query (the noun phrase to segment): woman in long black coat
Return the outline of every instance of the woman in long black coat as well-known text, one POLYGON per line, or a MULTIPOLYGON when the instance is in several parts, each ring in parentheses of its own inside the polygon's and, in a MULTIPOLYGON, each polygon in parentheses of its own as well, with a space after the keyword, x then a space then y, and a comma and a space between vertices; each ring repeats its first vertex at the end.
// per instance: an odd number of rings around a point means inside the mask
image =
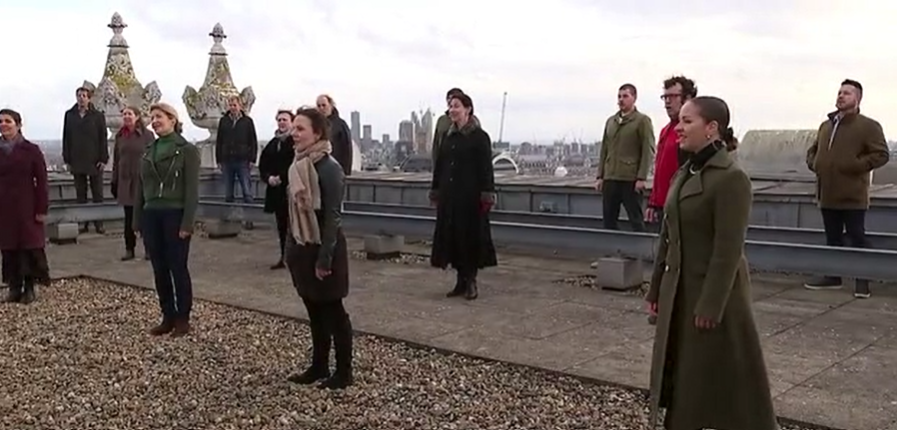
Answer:
POLYGON ((449 115, 453 123, 442 141, 433 174, 430 195, 431 202, 438 209, 431 256, 431 265, 444 269, 450 264, 457 272, 456 284, 446 297, 463 296, 470 301, 478 297, 477 278, 478 269, 496 266, 497 261, 488 214, 495 202, 491 137, 472 119, 473 105, 471 98, 465 94, 455 94, 450 98, 449 115))
POLYGON ((267 184, 264 205, 264 212, 269 213, 274 213, 278 233, 280 256, 277 262, 271 266, 272 270, 280 269, 285 267, 285 242, 289 226, 289 220, 287 202, 288 170, 293 161, 294 155, 293 143, 290 133, 292 123, 294 116, 290 111, 282 110, 277 112, 276 119, 278 128, 273 139, 264 147, 259 159, 259 168, 260 178, 267 184))

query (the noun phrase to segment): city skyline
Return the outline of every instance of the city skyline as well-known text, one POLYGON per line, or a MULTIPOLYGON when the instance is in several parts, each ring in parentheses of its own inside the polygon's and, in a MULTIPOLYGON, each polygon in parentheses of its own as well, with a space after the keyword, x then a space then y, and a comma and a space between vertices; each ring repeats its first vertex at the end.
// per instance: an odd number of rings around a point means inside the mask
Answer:
POLYGON ((463 0, 447 14, 434 15, 422 4, 401 0, 375 6, 355 1, 293 3, 277 0, 267 8, 251 8, 234 3, 223 7, 209 0, 184 3, 162 0, 153 9, 102 0, 74 4, 51 0, 39 0, 7 6, 11 19, 4 27, 12 34, 32 34, 17 45, 17 62, 28 66, 9 68, 0 86, 5 105, 21 111, 25 118, 25 134, 39 140, 60 137, 63 114, 74 102, 74 89, 85 80, 98 81, 105 61, 109 16, 118 10, 129 26, 126 32, 137 77, 144 83, 157 80, 166 101, 176 106, 185 120, 187 137, 193 141, 207 135, 190 123, 180 99, 185 86, 201 84, 208 58, 210 28, 221 21, 229 37, 225 40, 234 81, 239 88, 252 85, 258 98, 252 113, 261 137, 273 133, 276 109, 312 103, 317 94, 330 93, 344 116, 353 111, 365 112, 374 136, 397 133, 395 125, 410 111, 430 106, 436 114, 441 113, 446 89, 458 86, 473 97, 477 115, 494 140, 498 139, 502 94, 508 92, 505 141, 547 143, 558 139, 598 141, 606 118, 615 111, 615 93, 621 83, 632 82, 640 89, 639 108, 653 119, 656 133, 667 121, 659 98, 662 79, 681 72, 697 80, 700 93, 723 96, 732 106, 734 127, 739 135, 750 129, 815 129, 832 108, 839 82, 848 76, 862 82, 866 89, 862 110, 881 122, 889 138, 897 137, 897 88, 889 74, 897 65, 897 58, 879 54, 897 49, 883 18, 897 6, 857 0, 849 5, 798 0, 784 4, 763 0, 748 7, 734 4, 708 9, 698 0, 686 0, 699 14, 653 1, 638 5, 562 0, 553 5, 518 4, 511 19, 503 6, 463 0), (480 26, 461 18, 462 10, 474 8, 494 26, 480 26), (875 47, 849 43, 856 39, 875 40, 875 47), (307 57, 329 67, 305 67, 307 57), (837 24, 853 20, 865 24, 848 28, 837 24), (670 34, 677 34, 677 44, 668 43, 670 34), (179 14, 162 13, 175 7, 179 14), (274 58, 283 66, 270 67, 274 58))

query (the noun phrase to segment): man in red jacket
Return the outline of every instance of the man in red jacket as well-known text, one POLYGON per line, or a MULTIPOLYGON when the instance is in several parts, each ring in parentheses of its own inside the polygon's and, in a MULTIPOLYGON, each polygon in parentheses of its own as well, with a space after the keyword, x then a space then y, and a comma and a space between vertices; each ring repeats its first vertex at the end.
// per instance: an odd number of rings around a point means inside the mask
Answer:
POLYGON ((680 149, 675 128, 679 121, 679 112, 684 103, 697 95, 697 88, 694 81, 683 76, 674 76, 664 81, 664 91, 661 97, 670 121, 662 130, 659 136, 655 160, 653 186, 648 202, 645 219, 649 223, 657 223, 663 218, 663 209, 672 180, 679 167, 683 165, 687 158, 685 152, 680 149))

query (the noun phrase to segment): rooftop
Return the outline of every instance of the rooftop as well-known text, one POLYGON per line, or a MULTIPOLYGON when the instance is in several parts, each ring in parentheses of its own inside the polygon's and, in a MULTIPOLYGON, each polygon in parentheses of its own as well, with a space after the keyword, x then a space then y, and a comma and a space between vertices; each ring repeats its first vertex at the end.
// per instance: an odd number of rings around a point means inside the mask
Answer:
MULTIPOLYGON (((500 256, 501 266, 482 272, 480 298, 473 302, 446 299, 443 295, 452 282, 452 274, 429 268, 421 245, 407 245, 408 255, 399 262, 374 262, 352 258, 352 289, 346 302, 355 330, 470 355, 550 370, 577 377, 641 388, 647 387, 653 328, 647 324, 642 301, 637 295, 606 292, 588 285, 588 261, 504 251, 500 256)), ((893 389, 897 356, 897 291, 892 286, 875 288, 871 300, 854 300, 849 291, 811 292, 800 288, 802 280, 778 275, 754 275, 755 313, 762 337, 778 414, 784 417, 844 429, 897 430, 897 397, 893 389)), ((195 239, 190 260, 196 297, 281 316, 305 318, 304 310, 285 271, 272 272, 268 268, 275 256, 276 240, 272 231, 262 227, 228 240, 195 239)), ((51 271, 55 277, 83 275, 149 289, 153 287, 149 263, 140 260, 124 263, 117 261, 122 245, 119 237, 87 235, 76 245, 50 246, 51 271)), ((358 346, 361 378, 386 378, 369 359, 373 341, 363 340, 358 346)), ((155 304, 145 296, 140 301, 145 325, 153 323, 155 304)), ((628 400, 628 420, 643 420, 644 403, 628 400)), ((197 320, 198 333, 225 329, 209 321, 197 320)), ((360 250, 360 239, 350 239, 350 249, 360 250)), ((283 337, 305 336, 284 328, 283 337)), ((325 422, 335 406, 320 413, 325 422)), ((202 341, 212 341, 215 336, 196 335, 202 341)), ((642 424, 607 428, 644 428, 642 424)), ((410 388, 405 397, 425 388, 410 388)), ((542 420, 543 425, 566 428, 542 420)), ((275 342, 260 335, 261 342, 275 342)), ((271 360, 288 359, 280 354, 271 360)), ((391 378, 383 383, 400 384, 391 378)))

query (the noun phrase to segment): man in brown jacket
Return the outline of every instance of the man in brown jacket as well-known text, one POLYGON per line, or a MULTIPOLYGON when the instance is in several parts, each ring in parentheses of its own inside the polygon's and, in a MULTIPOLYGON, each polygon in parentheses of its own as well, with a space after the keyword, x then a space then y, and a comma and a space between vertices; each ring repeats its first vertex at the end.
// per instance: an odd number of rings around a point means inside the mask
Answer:
POLYGON ((603 208, 603 221, 605 229, 617 230, 620 206, 624 206, 633 231, 646 231, 641 203, 641 192, 645 189, 646 181, 655 151, 655 138, 651 119, 637 110, 635 103, 637 99, 637 90, 633 84, 623 84, 618 91, 618 112, 607 119, 602 140, 595 189, 602 192, 603 208))
MULTIPOLYGON (((837 111, 830 113, 827 120, 820 125, 815 141, 807 153, 807 166, 817 177, 817 200, 822 214, 827 246, 844 246, 844 230, 850 246, 862 248, 867 246, 865 235, 865 215, 870 203, 869 189, 873 170, 883 166, 889 161, 889 153, 882 126, 876 121, 859 113, 859 106, 863 93, 862 84, 848 78, 841 83, 836 102, 837 111)), ((838 277, 823 277, 807 283, 806 288, 814 290, 841 288, 842 280, 838 277)), ((858 288, 854 295, 861 298, 869 297, 868 288, 858 288)))

